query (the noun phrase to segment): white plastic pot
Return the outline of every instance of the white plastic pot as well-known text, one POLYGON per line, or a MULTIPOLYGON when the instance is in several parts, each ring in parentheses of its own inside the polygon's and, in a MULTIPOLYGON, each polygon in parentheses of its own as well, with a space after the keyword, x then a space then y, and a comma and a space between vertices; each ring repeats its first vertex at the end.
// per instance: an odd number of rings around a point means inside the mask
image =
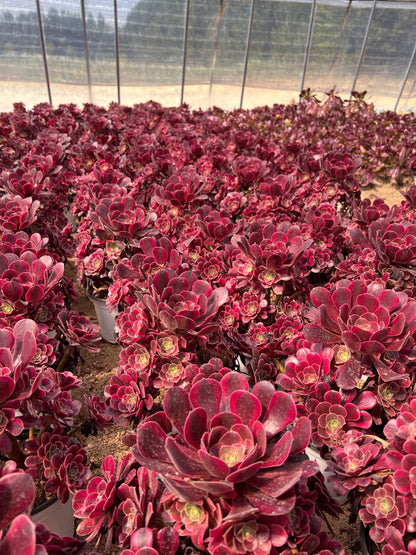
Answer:
POLYGON ((347 500, 348 495, 347 493, 341 496, 335 493, 333 483, 328 482, 328 477, 330 473, 327 469, 327 464, 326 460, 322 458, 317 450, 311 447, 306 447, 305 452, 309 459, 317 463, 320 471, 323 475, 325 484, 330 494, 333 499, 337 500, 340 505, 343 505, 347 500))
POLYGON ((108 342, 113 344, 117 342, 117 335, 115 331, 115 316, 119 313, 116 311, 110 312, 106 305, 106 300, 95 297, 91 294, 87 287, 87 295, 89 299, 90 299, 94 306, 100 328, 101 334, 103 339, 108 342))
POLYGON ((46 501, 34 509, 31 514, 32 521, 35 523, 42 523, 52 532, 62 537, 74 537, 74 513, 72 505, 72 494, 69 499, 64 505, 56 498, 52 498, 46 501))
POLYGON ((76 218, 71 212, 69 208, 65 207, 63 211, 63 213, 68 222, 69 225, 70 223, 73 232, 76 230, 77 226, 77 222, 76 218))

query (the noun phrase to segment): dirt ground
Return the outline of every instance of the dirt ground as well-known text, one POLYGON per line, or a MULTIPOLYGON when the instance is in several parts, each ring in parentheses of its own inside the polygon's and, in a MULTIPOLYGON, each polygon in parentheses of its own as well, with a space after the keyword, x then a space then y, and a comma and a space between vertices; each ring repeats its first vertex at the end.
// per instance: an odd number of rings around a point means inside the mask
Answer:
MULTIPOLYGON (((214 83, 211 89, 209 83, 192 84, 186 83, 183 101, 193 109, 206 109, 213 106, 220 106, 227 111, 240 107, 241 85, 214 83)), ((51 83, 51 89, 52 101, 55 106, 65 103, 74 103, 80 105, 89 102, 102 106, 107 106, 111 102, 117 102, 117 87, 105 85, 92 85, 90 97, 87 85, 64 83, 51 83)), ((46 81, 29 82, 2 80, 0 84, 0 111, 9 111, 13 109, 13 102, 18 99, 25 104, 28 109, 41 102, 49 102, 46 81)), ((120 89, 120 100, 123 105, 132 105, 152 100, 160 103, 165 106, 175 106, 180 103, 181 95, 181 88, 179 80, 177 85, 132 86, 122 85, 120 89)), ((298 100, 299 92, 295 84, 292 89, 282 90, 264 87, 259 82, 258 86, 244 86, 243 109, 249 109, 259 106, 278 104, 286 104, 298 100)), ((369 99, 380 109, 393 109, 396 101, 396 96, 390 96, 385 92, 378 92, 374 97, 370 94, 369 99)), ((341 91, 341 95, 344 99, 349 97, 349 92, 341 91)), ((317 96, 322 100, 326 96, 320 92, 317 96)), ((411 109, 412 105, 406 108, 411 109)))
MULTIPOLYGON (((84 385, 85 393, 90 395, 95 394, 103 399, 104 387, 108 384, 114 369, 118 367, 119 346, 107 343, 103 340, 100 353, 91 353, 81 348, 80 376, 84 385)), ((128 449, 124 448, 121 439, 127 431, 125 427, 113 426, 101 432, 96 436, 90 436, 85 439, 85 448, 87 452, 93 473, 99 473, 101 463, 106 456, 111 454, 116 459, 121 459, 128 453, 128 449)), ((357 555, 361 554, 359 538, 359 522, 351 526, 348 522, 348 506, 344 517, 337 519, 330 519, 329 523, 333 533, 333 537, 342 542, 346 548, 346 555, 357 555)), ((77 302, 73 309, 87 316, 94 322, 98 323, 92 303, 85 294, 84 290, 76 281, 76 272, 73 261, 69 260, 66 265, 66 275, 72 279, 79 293, 77 302)), ((403 198, 398 189, 388 183, 379 185, 374 188, 363 191, 361 196, 371 198, 377 196, 383 198, 388 205, 399 204, 403 198)), ((114 548, 105 555, 116 555, 120 553, 121 549, 114 548)), ((331 530, 327 529, 331 535, 331 530)))

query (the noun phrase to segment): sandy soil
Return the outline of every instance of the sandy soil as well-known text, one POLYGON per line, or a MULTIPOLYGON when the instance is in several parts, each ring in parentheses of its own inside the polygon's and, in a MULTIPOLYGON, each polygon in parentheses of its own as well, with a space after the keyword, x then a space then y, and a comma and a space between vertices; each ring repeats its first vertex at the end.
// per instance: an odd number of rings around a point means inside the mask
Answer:
MULTIPOLYGON (((214 84, 210 95, 209 84, 186 84, 184 98, 184 102, 190 105, 192 109, 206 109, 215 105, 227 110, 238 108, 240 104, 241 86, 234 85, 214 84)), ((87 85, 59 84, 52 84, 51 91, 53 104, 57 106, 62 103, 75 103, 81 105, 86 102, 92 101, 96 105, 107 106, 111 102, 117 101, 117 86, 104 86, 92 85, 90 98, 87 85)), ((10 111, 13 107, 13 102, 20 101, 30 108, 41 102, 48 102, 48 94, 45 82, 26 82, 0 81, 0 111, 10 111)), ((180 102, 181 89, 179 84, 171 86, 122 86, 120 91, 121 103, 125 105, 131 105, 152 100, 160 103, 165 106, 177 106, 180 102)), ((299 90, 277 90, 260 87, 246 86, 244 90, 243 107, 247 109, 277 103, 286 104, 298 99, 299 90)), ((384 109, 393 109, 396 99, 390 96, 377 96, 377 107, 384 109)), ((321 98, 325 96, 317 94, 321 98)))

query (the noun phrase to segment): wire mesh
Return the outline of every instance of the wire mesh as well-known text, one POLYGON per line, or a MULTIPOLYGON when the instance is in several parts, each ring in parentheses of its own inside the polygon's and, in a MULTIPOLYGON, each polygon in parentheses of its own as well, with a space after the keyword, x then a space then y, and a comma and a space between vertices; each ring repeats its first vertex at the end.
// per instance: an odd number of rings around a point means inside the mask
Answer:
POLYGON ((12 109, 12 101, 23 101, 29 106, 52 99, 55 105, 64 102, 92 102, 103 105, 113 101, 131 104, 152 99, 166 105, 176 105, 183 101, 195 108, 216 105, 226 109, 292 101, 298 97, 299 85, 321 94, 333 88, 347 98, 353 89, 367 90, 377 108, 415 109, 416 103, 416 62, 412 56, 415 46, 416 0, 392 1, 374 0, 38 0, 3 0, 0 4, 0 109, 12 109), (44 34, 43 50, 41 30, 44 34))

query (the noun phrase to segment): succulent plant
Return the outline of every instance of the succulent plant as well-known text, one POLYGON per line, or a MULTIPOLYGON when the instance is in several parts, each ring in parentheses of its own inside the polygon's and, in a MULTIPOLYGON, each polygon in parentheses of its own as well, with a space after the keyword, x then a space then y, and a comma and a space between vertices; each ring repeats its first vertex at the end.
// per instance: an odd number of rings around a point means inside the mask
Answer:
POLYGON ((228 293, 225 287, 213 288, 209 283, 199 279, 192 271, 186 271, 179 275, 172 270, 161 270, 149 278, 148 287, 149 294, 140 295, 142 306, 148 310, 152 318, 156 318, 162 329, 177 333, 196 336, 199 341, 218 327, 214 320, 220 306, 227 301, 228 293))
POLYGON ((74 311, 63 310, 57 316, 60 330, 68 342, 69 346, 76 346, 81 345, 91 352, 98 352, 100 349, 99 344, 101 340, 99 333, 99 327, 87 318, 74 311))
POLYGON ((39 200, 34 201, 31 197, 23 198, 18 195, 3 195, 0 199, 0 232, 8 231, 12 232, 23 231, 29 227, 35 222, 40 204, 39 200))
POLYGON ((149 225, 155 220, 156 214, 148 214, 143 206, 135 202, 132 197, 126 195, 112 198, 103 198, 89 215, 89 217, 95 227, 95 232, 98 238, 103 241, 111 241, 119 239, 129 241, 136 240, 149 233, 149 225))
POLYGON ((71 440, 71 438, 64 434, 62 427, 58 427, 52 431, 43 433, 39 443, 37 440, 28 440, 25 445, 25 448, 29 454, 25 460, 25 464, 35 479, 40 471, 41 478, 45 480, 45 491, 49 493, 55 493, 64 504, 69 498, 69 493, 75 493, 76 490, 82 489, 91 476, 91 472, 87 465, 87 460, 85 451, 76 443, 71 440))
POLYGON ((36 543, 35 534, 35 526, 25 512, 29 510, 33 503, 35 498, 35 484, 29 475, 21 471, 17 470, 15 465, 10 460, 0 475, 0 551, 3 553, 12 553, 21 552, 27 555, 34 555, 36 543))
POLYGON ((413 333, 416 328, 416 303, 404 293, 383 289, 377 282, 366 285, 360 281, 342 280, 336 283, 332 293, 323 287, 315 288, 311 293, 311 300, 315 306, 309 311, 308 318, 313 322, 306 325, 303 331, 306 338, 312 341, 332 346, 338 345, 345 346, 337 371, 337 384, 344 389, 353 389, 364 372, 361 363, 364 356, 368 358, 383 382, 388 382, 400 379, 406 371, 401 364, 394 364, 394 360, 400 361, 400 353, 411 352, 414 345, 413 333))
MULTIPOLYGON (((380 199, 359 201, 359 190, 385 177, 403 186, 414 179, 413 113, 378 112, 355 90, 347 103, 331 90, 321 102, 307 89, 298 103, 230 112, 218 109, 190 111, 186 105, 166 109, 154 101, 128 108, 114 103, 108 107, 40 104, 29 110, 17 103, 12 113, 0 114, 0 231, 0 450, 6 458, 18 452, 23 426, 30 427, 28 466, 62 497, 73 490, 80 534, 97 545, 102 534, 108 532, 105 549, 115 542, 126 555, 269 553, 341 554, 344 548, 321 529, 321 519, 340 512, 313 463, 303 453, 310 442, 319 447, 336 494, 347 494, 353 518, 361 504, 362 517, 383 555, 415 553, 414 404, 415 321, 415 189, 409 186, 402 204, 391 209, 380 199), (88 415, 80 412, 81 402, 70 397, 82 380, 61 366, 66 355, 80 345, 95 351, 97 343, 96 327, 69 308, 75 291, 63 274, 62 261, 73 247, 79 280, 100 297, 108 296, 107 307, 118 310, 119 366, 105 388, 102 401, 95 393, 86 400, 88 415), (113 423, 137 426, 137 434, 128 433, 123 441, 135 454, 118 463, 107 457, 100 476, 90 477, 83 451, 69 440, 76 424, 86 433, 97 433, 113 423), (67 224, 62 208, 76 217, 76 225, 67 224)), ((27 550, 31 553, 84 553, 87 549, 81 540, 59 538, 17 513, 1 532, 0 542, 17 541, 19 534, 28 533, 27 550)), ((25 452, 18 462, 23 469, 25 452)))
POLYGON ((329 175, 332 179, 339 180, 343 180, 345 179, 355 172, 362 162, 362 159, 358 157, 354 157, 351 153, 345 152, 346 153, 338 152, 331 152, 324 156, 322 163, 322 167, 329 175))
POLYGON ((12 253, 0 256, 0 313, 3 317, 7 317, 12 322, 24 318, 31 318, 39 322, 50 322, 56 316, 60 306, 64 309, 64 295, 59 291, 58 284, 63 275, 64 265, 60 262, 55 263, 52 257, 47 255, 39 257, 31 251, 27 251, 18 256, 12 253))
POLYGON ((250 394, 245 378, 235 372, 229 372, 219 382, 209 377, 196 382, 188 392, 174 386, 167 391, 164 401, 164 413, 157 413, 138 425, 137 442, 133 453, 138 462, 147 468, 161 474, 166 485, 183 499, 193 502, 203 499, 207 494, 216 500, 219 496, 234 497, 237 493, 243 496, 252 507, 261 510, 263 514, 275 514, 278 506, 288 512, 296 499, 290 496, 291 489, 302 477, 314 474, 317 470, 316 464, 294 457, 304 450, 309 441, 310 427, 306 418, 300 417, 292 431, 284 431, 287 426, 293 423, 296 416, 295 405, 289 394, 275 391, 269 382, 258 382, 250 394), (151 450, 148 444, 152 437, 151 450))

